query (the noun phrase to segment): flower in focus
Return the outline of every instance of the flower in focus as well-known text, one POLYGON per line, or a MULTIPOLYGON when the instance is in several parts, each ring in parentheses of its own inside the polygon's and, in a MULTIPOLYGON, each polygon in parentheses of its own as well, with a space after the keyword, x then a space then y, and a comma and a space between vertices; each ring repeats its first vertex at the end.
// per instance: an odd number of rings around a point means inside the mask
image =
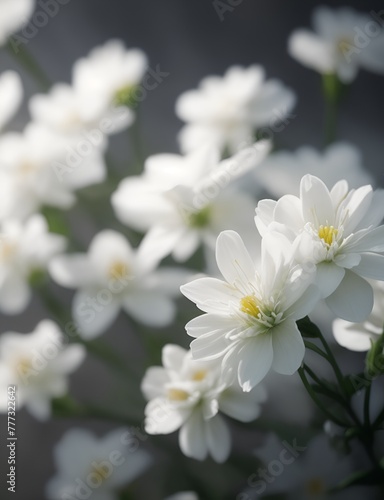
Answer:
POLYGON ((81 335, 85 338, 92 338, 101 334, 116 320, 121 307, 134 319, 148 326, 164 327, 172 322, 175 314, 174 298, 178 296, 180 285, 186 282, 191 274, 188 270, 163 268, 155 270, 157 263, 142 257, 140 250, 134 251, 124 236, 112 230, 104 230, 96 235, 91 243, 87 254, 74 254, 58 256, 50 263, 50 271, 54 280, 62 286, 77 289, 72 306, 74 319, 81 335))
POLYGON ((10 35, 22 28, 28 21, 35 7, 35 0, 0 0, 0 45, 4 45, 10 35))
POLYGON ((364 278, 384 280, 384 256, 380 254, 384 249, 384 225, 379 226, 384 217, 384 190, 373 190, 370 184, 350 191, 346 180, 338 181, 330 191, 319 178, 309 175, 302 177, 300 188, 300 197, 285 195, 277 201, 265 200, 259 202, 256 212, 256 224, 262 236, 269 231, 276 231, 285 235, 295 246, 295 258, 305 266, 315 265, 317 269, 317 283, 328 306, 338 317, 350 321, 359 322, 365 319, 372 310, 373 302, 372 288, 364 278))
POLYGON ((180 145, 183 152, 191 152, 202 144, 213 145, 222 150, 226 148, 233 154, 243 147, 252 143, 257 129, 266 126, 273 126, 284 119, 294 106, 296 98, 293 92, 277 80, 265 80, 265 72, 261 66, 254 65, 247 68, 236 66, 229 68, 223 77, 211 76, 202 80, 199 89, 185 92, 179 98, 176 104, 176 112, 179 118, 186 122, 179 136, 180 145))
POLYGON ((47 420, 51 415, 50 399, 66 395, 68 388, 67 375, 75 371, 83 361, 86 353, 84 348, 79 345, 66 346, 64 336, 55 323, 49 320, 43 320, 37 325, 35 330, 29 334, 22 334, 11 332, 3 333, 0 338, 0 373, 1 391, 0 408, 1 412, 7 412, 7 387, 11 385, 17 385, 17 404, 18 408, 25 406, 29 412, 39 420, 47 420))
POLYGON ((23 88, 19 74, 13 71, 5 71, 0 76, 0 131, 10 121, 19 108, 23 97, 23 88))
POLYGON ((201 360, 221 359, 223 373, 237 373, 239 383, 244 391, 249 391, 265 377, 271 368, 277 372, 286 375, 292 375, 301 365, 305 350, 303 340, 296 324, 297 320, 305 316, 312 310, 318 299, 317 288, 311 285, 313 278, 311 272, 305 273, 301 266, 293 264, 293 251, 287 240, 266 235, 262 241, 261 264, 256 268, 240 236, 232 231, 226 231, 218 235, 216 253, 217 263, 225 281, 207 277, 198 279, 181 287, 182 293, 206 313, 190 321, 186 326, 187 333, 196 339, 191 344, 193 358, 201 360))
POLYGON ((257 182, 276 198, 288 194, 299 195, 300 181, 305 174, 315 175, 323 181, 330 190, 338 180, 345 179, 351 188, 355 188, 372 183, 372 178, 363 165, 360 151, 354 145, 344 142, 339 142, 329 145, 322 154, 314 148, 307 146, 301 147, 294 152, 282 151, 269 155, 255 172, 254 176, 257 182))
POLYGON ((384 283, 380 281, 371 281, 374 293, 374 302, 372 311, 370 315, 364 322, 358 323, 352 323, 338 318, 334 320, 332 327, 334 336, 336 340, 341 346, 354 351, 368 351, 376 340, 382 335, 384 326, 384 283))
POLYGON ((34 215, 24 223, 13 220, 9 220, 0 225, 0 311, 7 314, 17 314, 25 310, 31 298, 31 292, 29 282, 36 273, 40 274, 46 271, 50 261, 54 256, 64 251, 66 244, 66 239, 60 235, 49 233, 45 219, 40 215, 34 215))
POLYGON ((179 439, 180 448, 185 455, 203 461, 209 453, 214 460, 221 463, 226 460, 230 452, 230 436, 226 424, 218 412, 220 411, 239 421, 246 422, 256 419, 260 412, 260 403, 264 402, 266 398, 264 390, 261 386, 250 395, 245 395, 236 384, 229 386, 221 376, 220 364, 216 362, 204 362, 193 360, 190 352, 176 345, 169 344, 163 348, 162 357, 163 367, 152 367, 148 369, 142 383, 142 390, 145 396, 149 401, 145 410, 145 430, 150 434, 169 434, 180 428, 179 439))
POLYGON ((136 449, 133 453, 130 444, 133 439, 128 429, 119 429, 112 431, 102 438, 98 438, 88 431, 78 428, 73 428, 66 432, 54 450, 54 459, 57 469, 57 474, 46 484, 46 494, 49 500, 58 500, 66 498, 92 498, 92 500, 118 500, 119 496, 117 492, 141 475, 150 466, 151 458, 145 450, 136 449))
POLYGON ((89 122, 97 122, 105 118, 112 118, 116 124, 120 121, 120 130, 130 125, 134 119, 134 113, 128 109, 136 104, 136 90, 146 71, 148 63, 145 54, 139 49, 126 49, 123 42, 116 40, 110 40, 102 46, 93 49, 87 58, 82 58, 75 63, 73 70, 73 83, 74 91, 81 101, 82 113, 82 119, 89 122))
POLYGON ((342 82, 349 83, 355 78, 360 67, 378 73, 384 73, 384 35, 381 23, 368 15, 359 13, 347 6, 336 10, 322 5, 314 10, 313 19, 314 33, 305 29, 299 29, 293 32, 289 39, 288 49, 291 56, 303 64, 323 74, 336 74, 342 82))
POLYGON ((82 138, 74 136, 69 139, 35 123, 30 123, 23 133, 10 133, 3 135, 0 139, 0 221, 10 217, 24 218, 37 211, 43 204, 58 207, 62 209, 69 208, 75 201, 74 190, 103 181, 106 174, 106 170, 101 148, 85 143, 82 138))
POLYGON ((170 253, 178 261, 184 261, 191 257, 202 242, 212 249, 219 232, 225 229, 235 229, 241 232, 253 231, 248 216, 254 205, 253 199, 245 194, 232 188, 231 184, 242 175, 258 165, 269 151, 270 145, 268 141, 260 141, 250 148, 245 149, 231 158, 220 162, 217 149, 204 147, 184 157, 179 155, 164 154, 152 156, 147 159, 144 172, 141 176, 124 179, 112 197, 112 204, 119 219, 125 224, 143 232, 148 231, 142 244, 152 258, 155 254, 159 260, 170 253))

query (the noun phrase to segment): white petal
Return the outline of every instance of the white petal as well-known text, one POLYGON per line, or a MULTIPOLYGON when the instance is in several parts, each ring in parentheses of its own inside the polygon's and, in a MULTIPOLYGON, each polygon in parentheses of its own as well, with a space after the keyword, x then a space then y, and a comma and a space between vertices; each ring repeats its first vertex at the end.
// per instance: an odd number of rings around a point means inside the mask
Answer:
POLYGON ((180 372, 182 368, 185 358, 188 352, 187 350, 178 345, 168 344, 163 347, 162 354, 162 363, 164 368, 178 372, 180 372))
POLYGON ((194 359, 203 360, 209 360, 216 359, 223 356, 227 352, 231 345, 230 341, 226 339, 225 334, 229 332, 218 330, 203 335, 192 341, 191 345, 191 349, 192 353, 194 359))
POLYGON ((197 338, 211 333, 220 330, 223 332, 229 332, 239 327, 238 319, 234 318, 233 320, 230 316, 223 316, 212 314, 204 314, 197 317, 188 322, 185 327, 188 334, 193 337, 197 338))
POLYGON ((245 392, 250 392, 266 375, 272 366, 273 358, 272 335, 265 333, 246 341, 240 350, 238 355, 241 359, 239 364, 238 371, 239 383, 245 392))
POLYGON ((147 371, 141 385, 141 389, 144 395, 147 400, 151 400, 164 395, 165 385, 170 380, 167 371, 162 367, 150 367, 147 371))
POLYGON ((371 347, 372 343, 377 337, 366 330, 363 323, 353 323, 340 319, 335 319, 332 325, 333 330, 333 334, 338 344, 348 349, 355 351, 368 351, 371 347))
POLYGON ((335 225, 333 206, 329 191, 324 183, 317 177, 307 174, 302 178, 300 188, 300 197, 302 201, 302 207, 304 220, 311 222, 317 227, 321 225, 335 225))
POLYGON ((339 317, 348 321, 355 322, 360 322, 367 318, 373 307, 373 292, 372 288, 368 282, 351 271, 347 271, 342 281, 336 291, 327 298, 326 302, 329 308, 339 317))
POLYGON ((74 297, 72 306, 73 316, 78 329, 79 335, 84 339, 91 339, 100 335, 110 327, 117 317, 120 309, 120 303, 113 298, 112 293, 105 288, 104 292, 96 290, 92 291, 78 291, 74 297))
POLYGON ((273 353, 273 362, 272 366, 275 371, 281 374, 288 375, 292 375, 300 366, 304 358, 305 348, 303 340, 295 322, 285 321, 274 327, 270 334, 272 335, 273 353))
POLYGON ((220 415, 216 415, 215 417, 209 420, 205 421, 205 428, 207 444, 210 454, 215 461, 222 464, 229 456, 231 448, 231 437, 227 426, 223 419, 220 415))
POLYGON ((224 231, 219 236, 217 240, 216 257, 218 266, 224 278, 232 285, 240 286, 248 291, 249 287, 249 283, 253 283, 255 279, 255 266, 240 236, 235 231, 224 231))
POLYGON ((288 50, 291 56, 303 64, 322 73, 329 73, 335 70, 335 64, 331 48, 329 46, 323 39, 307 30, 301 29, 296 31, 289 37, 288 50))
POLYGON ((340 284, 345 274, 345 269, 330 262, 323 262, 319 264, 318 263, 317 268, 316 283, 320 290, 323 298, 328 296, 335 291, 340 284))
POLYGON ((353 191, 351 195, 348 199, 348 216, 344 228, 345 234, 347 235, 353 232, 368 211, 372 202, 373 196, 372 186, 369 185, 358 188, 357 190, 353 191))
POLYGON ((203 460, 207 457, 208 451, 208 444, 206 440, 206 435, 204 427, 205 423, 200 411, 196 409, 182 427, 179 436, 179 444, 182 451, 186 456, 199 460, 203 460))
POLYGON ((21 80, 17 72, 11 71, 6 71, 0 75, 0 129, 2 129, 7 122, 11 119, 18 109, 21 103, 23 95, 23 89, 21 80))
POLYGON ((241 299, 241 294, 230 285, 221 280, 214 278, 200 278, 180 287, 180 290, 188 299, 196 303, 197 307, 203 311, 215 314, 228 313, 230 303, 238 303, 241 299))
POLYGON ((3 282, 0 289, 0 309, 3 313, 12 315, 20 313, 26 309, 31 298, 31 292, 29 287, 24 278, 15 273, 8 276, 3 282))
POLYGON ((136 320, 148 326, 161 327, 169 325, 172 321, 175 315, 175 306, 172 300, 159 292, 143 291, 135 291, 124 296, 122 305, 125 311, 136 320))
POLYGON ((366 253, 361 255, 361 259, 359 264, 353 268, 353 271, 364 278, 374 279, 384 281, 384 256, 382 255, 371 253, 366 253))
POLYGON ((90 264, 88 258, 85 254, 72 254, 70 255, 65 255, 54 257, 49 264, 49 271, 53 279, 62 286, 70 288, 76 288, 90 285, 94 279, 92 266, 90 264))
POLYGON ((165 397, 157 397, 149 402, 146 407, 145 412, 146 417, 145 422, 145 430, 150 434, 168 434, 173 432, 180 428, 189 416, 189 410, 175 408, 165 397))
POLYGON ((223 392, 219 400, 219 407, 220 411, 233 418, 242 422, 250 422, 259 416, 261 409, 259 403, 265 400, 266 394, 261 385, 259 385, 250 393, 246 393, 230 388, 223 392))

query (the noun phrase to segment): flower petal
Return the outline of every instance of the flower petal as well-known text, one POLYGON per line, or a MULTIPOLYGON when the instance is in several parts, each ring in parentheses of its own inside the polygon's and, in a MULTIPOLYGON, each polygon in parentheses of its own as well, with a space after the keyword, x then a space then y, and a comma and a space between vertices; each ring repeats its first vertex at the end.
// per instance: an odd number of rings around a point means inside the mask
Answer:
POLYGON ((274 327, 270 334, 272 335, 273 353, 273 359, 272 368, 277 372, 284 375, 292 375, 300 366, 304 357, 305 349, 304 343, 299 330, 295 322, 285 321, 274 327))
POLYGON ((227 426, 223 419, 220 415, 216 415, 215 417, 205 422, 205 428, 207 444, 210 453, 215 462, 222 463, 229 457, 231 446, 231 437, 227 426))
POLYGON ((179 444, 182 451, 186 456, 200 460, 204 460, 208 453, 208 444, 206 438, 205 427, 205 423, 199 410, 195 409, 189 418, 182 427, 179 434, 179 444))
POLYGON ((238 368, 238 373, 239 383, 243 389, 244 392, 250 392, 266 375, 272 366, 273 358, 272 336, 268 333, 266 333, 250 339, 245 342, 238 353, 240 360, 238 368))

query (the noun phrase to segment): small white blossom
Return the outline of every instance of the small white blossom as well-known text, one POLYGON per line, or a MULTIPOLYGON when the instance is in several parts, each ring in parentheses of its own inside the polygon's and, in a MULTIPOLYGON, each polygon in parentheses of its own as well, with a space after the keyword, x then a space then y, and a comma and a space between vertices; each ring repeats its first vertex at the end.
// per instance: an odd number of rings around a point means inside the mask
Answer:
POLYGON ((74 190, 103 181, 106 175, 106 169, 101 149, 87 144, 85 153, 81 148, 82 140, 78 137, 66 138, 42 126, 32 123, 26 127, 24 133, 9 133, 0 137, 0 221, 10 217, 24 218, 37 211, 43 205, 49 205, 65 209, 70 207, 75 201, 74 190))
POLYGON ((110 40, 102 46, 94 48, 87 57, 79 60, 75 63, 73 70, 73 85, 75 92, 82 101, 82 119, 89 122, 93 122, 119 115, 121 119, 121 129, 131 124, 134 119, 134 112, 129 110, 126 106, 135 95, 135 90, 142 80, 148 65, 146 55, 139 49, 126 49, 123 42, 118 40, 110 40))
POLYGON ((249 391, 263 379, 271 368, 277 372, 286 375, 291 375, 301 366, 305 349, 296 321, 306 315, 312 310, 318 299, 317 289, 312 284, 312 273, 305 273, 300 266, 294 265, 292 248, 284 238, 276 239, 268 235, 263 238, 261 261, 257 269, 239 235, 232 231, 225 231, 218 236, 216 252, 217 263, 225 281, 209 277, 201 278, 181 287, 182 293, 206 313, 190 321, 186 326, 187 333, 196 339, 190 344, 194 358, 202 360, 221 359, 223 373, 236 373, 243 391, 249 391))
POLYGON ((49 500, 61 500, 65 498, 92 498, 92 500, 118 500, 119 496, 118 491, 141 475, 151 465, 151 458, 147 452, 139 449, 132 451, 129 445, 132 439, 128 430, 123 428, 112 431, 102 438, 98 438, 88 431, 79 428, 75 428, 67 431, 54 449, 54 459, 58 473, 46 484, 46 495, 49 500))
POLYGON ((384 249, 384 226, 380 225, 384 215, 384 190, 373 190, 370 184, 351 191, 345 179, 336 183, 330 191, 318 177, 307 175, 302 178, 300 186, 300 197, 285 195, 277 201, 265 200, 259 202, 256 212, 256 224, 262 236, 269 231, 275 231, 284 234, 295 246, 295 258, 306 266, 315 265, 317 269, 317 283, 328 306, 338 317, 351 321, 359 322, 365 319, 372 310, 373 302, 372 288, 364 278, 384 280, 384 256, 380 254, 384 249))
POLYGON ((217 149, 204 147, 186 156, 166 154, 152 156, 147 159, 144 172, 141 176, 124 179, 112 197, 112 204, 118 217, 123 223, 143 232, 147 231, 143 244, 150 256, 156 255, 160 259, 171 253, 176 261, 185 261, 195 252, 201 243, 213 249, 218 234, 224 229, 235 229, 241 232, 253 231, 249 219, 249 212, 255 204, 251 197, 230 187, 236 179, 256 166, 264 159, 271 145, 264 141, 242 151, 233 157, 220 162, 217 149))
POLYGON ((34 273, 46 271, 50 261, 55 255, 64 251, 66 244, 65 238, 57 234, 49 233, 45 219, 40 215, 34 215, 24 223, 9 220, 0 225, 0 311, 7 314, 17 314, 23 311, 27 307, 31 297, 31 290, 28 282, 34 273))
POLYGON ((163 348, 162 359, 163 367, 153 367, 149 368, 142 382, 142 389, 144 394, 149 401, 145 410, 145 429, 150 434, 168 434, 180 429, 179 438, 179 444, 182 451, 185 455, 203 461, 209 453, 216 462, 225 462, 230 452, 230 435, 223 418, 219 415, 220 411, 240 421, 247 422, 256 418, 260 412, 260 403, 264 401, 266 396, 264 390, 260 387, 251 395, 245 395, 236 384, 229 386, 221 376, 220 364, 211 361, 205 362, 193 360, 190 352, 176 345, 169 344, 163 348))
POLYGON ((202 80, 198 89, 185 92, 179 98, 176 104, 176 112, 179 118, 186 122, 180 134, 179 139, 182 151, 187 152, 192 151, 203 144, 214 145, 221 149, 227 148, 231 153, 235 153, 246 144, 252 143, 255 132, 258 128, 274 125, 284 119, 294 106, 296 99, 294 93, 277 80, 265 80, 265 72, 261 66, 254 65, 247 68, 236 66, 229 68, 223 77, 211 76, 202 80))
POLYGON ((342 82, 349 83, 355 78, 360 68, 384 74, 384 35, 381 23, 366 14, 362 14, 349 7, 340 8, 336 10, 325 6, 315 8, 313 15, 313 22, 314 32, 304 29, 299 29, 293 32, 289 39, 288 49, 291 56, 303 64, 323 74, 336 74, 342 82))
POLYGON ((353 323, 340 319, 335 319, 332 326, 335 339, 341 346, 354 351, 367 351, 371 348, 372 342, 375 342, 383 332, 384 328, 384 283, 379 281, 370 281, 374 291, 374 303, 372 311, 370 315, 364 322, 358 323, 353 323))
POLYGON ((366 184, 371 184, 373 180, 371 176, 364 167, 362 163, 361 152, 353 145, 346 142, 331 143, 322 153, 310 146, 302 146, 294 152, 282 151, 269 155, 259 168, 254 173, 255 180, 265 188, 274 197, 280 197, 287 194, 299 195, 300 181, 305 174, 315 175, 323 181, 330 190, 338 180, 345 179, 351 188, 356 188, 366 184))
POLYGON ((156 269, 157 262, 142 256, 140 250, 134 251, 124 236, 112 230, 104 230, 96 235, 91 243, 87 254, 72 254, 55 257, 50 265, 50 271, 54 279, 62 286, 77 289, 73 303, 73 317, 79 328, 79 333, 85 338, 91 338, 100 335, 115 321, 121 308, 134 319, 149 326, 163 327, 171 323, 175 314, 174 298, 178 296, 179 286, 187 281, 191 273, 185 269, 168 268, 156 269))
POLYGON ((7 387, 11 385, 17 385, 17 398, 16 405, 18 409, 25 406, 29 412, 39 420, 46 420, 50 417, 51 411, 50 403, 51 399, 63 396, 67 393, 68 387, 67 376, 78 368, 85 356, 85 349, 79 345, 66 346, 64 336, 55 323, 49 320, 42 320, 31 334, 8 332, 2 334, 0 338, 0 412, 7 412, 7 387))
POLYGON ((0 76, 0 131, 10 121, 19 108, 23 97, 23 88, 19 74, 14 71, 5 71, 0 76))
POLYGON ((35 7, 35 0, 0 0, 0 45, 4 45, 9 37, 11 35, 23 27, 28 21, 35 7))

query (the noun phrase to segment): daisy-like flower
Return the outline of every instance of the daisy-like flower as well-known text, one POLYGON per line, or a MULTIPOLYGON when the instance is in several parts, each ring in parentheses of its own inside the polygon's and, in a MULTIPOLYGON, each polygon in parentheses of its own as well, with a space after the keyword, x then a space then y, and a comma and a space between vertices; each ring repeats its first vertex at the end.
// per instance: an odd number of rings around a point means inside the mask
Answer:
POLYGON ((249 391, 263 379, 271 368, 277 372, 286 375, 291 375, 301 366, 305 349, 303 340, 296 324, 297 320, 305 316, 312 310, 318 299, 317 288, 311 285, 313 277, 311 272, 305 273, 301 267, 293 264, 293 251, 287 240, 282 237, 277 239, 267 234, 262 241, 261 262, 257 269, 239 235, 232 231, 226 231, 218 235, 216 253, 217 263, 225 281, 208 277, 201 278, 181 287, 182 293, 206 313, 190 321, 186 326, 187 333, 196 339, 191 344, 192 353, 195 359, 204 360, 221 359, 223 373, 237 372, 239 383, 244 391, 249 391))
POLYGON ((211 76, 203 79, 198 89, 185 92, 179 98, 176 104, 176 112, 179 118, 186 122, 180 134, 179 140, 182 151, 189 152, 204 144, 215 145, 221 149, 227 148, 231 153, 235 153, 246 144, 252 143, 255 132, 260 127, 273 126, 285 118, 293 108, 296 99, 294 93, 277 80, 265 80, 265 72, 261 66, 254 65, 247 68, 236 66, 229 68, 223 77, 211 76))
POLYGON ((23 97, 23 88, 19 74, 14 71, 6 71, 0 75, 0 131, 10 121, 19 108, 23 97))
POLYGON ((0 45, 4 45, 9 37, 11 35, 23 27, 28 21, 35 7, 35 0, 0 0, 0 45))
POLYGON ((351 188, 355 188, 372 183, 373 179, 363 166, 361 153, 354 145, 344 142, 338 142, 330 145, 322 153, 310 146, 302 146, 294 152, 282 151, 269 155, 263 163, 255 172, 254 176, 257 183, 262 185, 274 197, 280 197, 287 194, 299 195, 300 181, 305 174, 315 175, 323 181, 328 188, 332 188, 337 181, 345 179, 351 188))
POLYGON ((230 385, 221 377, 220 364, 214 361, 204 362, 193 360, 190 352, 176 345, 169 344, 163 348, 162 357, 163 367, 153 367, 149 368, 142 382, 142 389, 145 396, 149 401, 145 410, 145 430, 150 434, 168 434, 180 429, 179 438, 179 444, 182 451, 185 455, 203 461, 209 453, 216 462, 225 462, 230 452, 230 435, 227 427, 219 412, 220 411, 240 421, 247 422, 256 418, 260 412, 260 403, 264 402, 266 397, 264 390, 261 386, 251 394, 244 394, 236 384, 230 385))
POLYGON ((7 314, 17 314, 23 311, 28 306, 31 296, 29 281, 35 273, 45 272, 51 259, 56 255, 64 251, 66 244, 66 239, 60 235, 49 233, 45 219, 40 215, 34 215, 24 223, 9 220, 0 225, 0 311, 7 314))
POLYGON ((88 431, 78 428, 68 430, 54 449, 54 459, 58 473, 46 484, 46 495, 49 500, 60 500, 68 498, 92 498, 92 500, 117 500, 119 496, 118 491, 141 475, 151 465, 151 457, 146 451, 138 449, 133 452, 129 446, 130 434, 127 429, 118 429, 110 432, 102 438, 98 438, 88 431))
POLYGON ((112 230, 104 230, 96 235, 91 243, 87 254, 73 254, 58 256, 50 264, 50 271, 53 278, 62 286, 77 289, 73 303, 73 317, 83 338, 92 338, 101 334, 114 322, 122 308, 134 319, 148 326, 164 327, 174 319, 175 307, 173 299, 177 297, 180 285, 186 282, 191 275, 190 271, 172 268, 155 269, 157 262, 142 256, 140 250, 134 251, 124 236, 112 230))
POLYGON ((364 320, 372 310, 373 302, 372 286, 363 278, 384 280, 384 256, 379 253, 384 251, 384 226, 380 224, 384 216, 384 190, 373 190, 370 184, 350 191, 346 180, 338 181, 330 191, 319 178, 309 175, 302 177, 300 188, 300 197, 285 195, 277 201, 265 200, 259 202, 256 212, 256 224, 262 235, 269 231, 277 231, 288 237, 296 245, 295 258, 305 266, 315 265, 317 269, 317 283, 328 306, 337 316, 348 321, 359 322, 364 320))
POLYGON ((366 14, 361 14, 348 7, 339 8, 337 10, 322 6, 315 9, 313 15, 313 22, 314 32, 304 29, 299 29, 293 32, 289 39, 288 48, 290 55, 303 64, 323 74, 336 74, 342 82, 349 83, 354 80, 360 68, 379 73, 384 73, 384 36, 381 23, 366 14))
POLYGON ((7 387, 11 385, 17 385, 17 409, 25 406, 34 417, 40 420, 47 420, 51 413, 50 399, 63 396, 67 393, 68 387, 67 376, 78 368, 82 362, 86 353, 82 345, 66 345, 64 336, 56 324, 49 320, 42 320, 31 334, 8 332, 2 334, 0 338, 0 383, 1 389, 0 412, 7 412, 7 387))
POLYGON ((135 104, 135 92, 147 69, 148 63, 145 54, 139 49, 126 49, 123 42, 118 40, 110 40, 102 46, 93 49, 88 57, 78 60, 75 64, 73 70, 73 87, 81 102, 81 119, 90 122, 95 122, 118 114, 121 119, 120 130, 129 125, 134 121, 134 112, 126 108, 135 104), (118 110, 124 106, 124 112, 118 110))
POLYGON ((379 339, 383 332, 384 326, 384 283, 380 281, 371 281, 374 293, 374 303, 372 311, 368 318, 364 321, 360 323, 353 323, 340 319, 335 319, 332 326, 334 336, 336 340, 341 346, 354 351, 368 351, 371 347, 372 343, 379 339))
POLYGON ((160 259, 171 253, 176 261, 186 261, 202 243, 212 248, 219 233, 226 229, 235 229, 241 232, 252 231, 248 215, 254 202, 249 196, 231 188, 233 181, 256 166, 264 159, 270 148, 269 142, 261 141, 239 153, 230 159, 219 162, 219 151, 215 148, 202 148, 186 156, 166 154, 156 155, 147 159, 144 172, 141 176, 124 179, 112 197, 112 204, 119 219, 124 223, 140 231, 147 232, 143 244, 143 248, 148 248, 148 256, 156 255, 160 259))
POLYGON ((87 143, 84 150, 84 142, 82 138, 74 136, 68 139, 46 128, 31 122, 23 133, 10 133, 3 135, 0 139, 0 221, 10 217, 24 218, 37 211, 43 205, 49 205, 65 209, 70 207, 75 201, 74 190, 104 181, 106 170, 101 148, 87 143))

